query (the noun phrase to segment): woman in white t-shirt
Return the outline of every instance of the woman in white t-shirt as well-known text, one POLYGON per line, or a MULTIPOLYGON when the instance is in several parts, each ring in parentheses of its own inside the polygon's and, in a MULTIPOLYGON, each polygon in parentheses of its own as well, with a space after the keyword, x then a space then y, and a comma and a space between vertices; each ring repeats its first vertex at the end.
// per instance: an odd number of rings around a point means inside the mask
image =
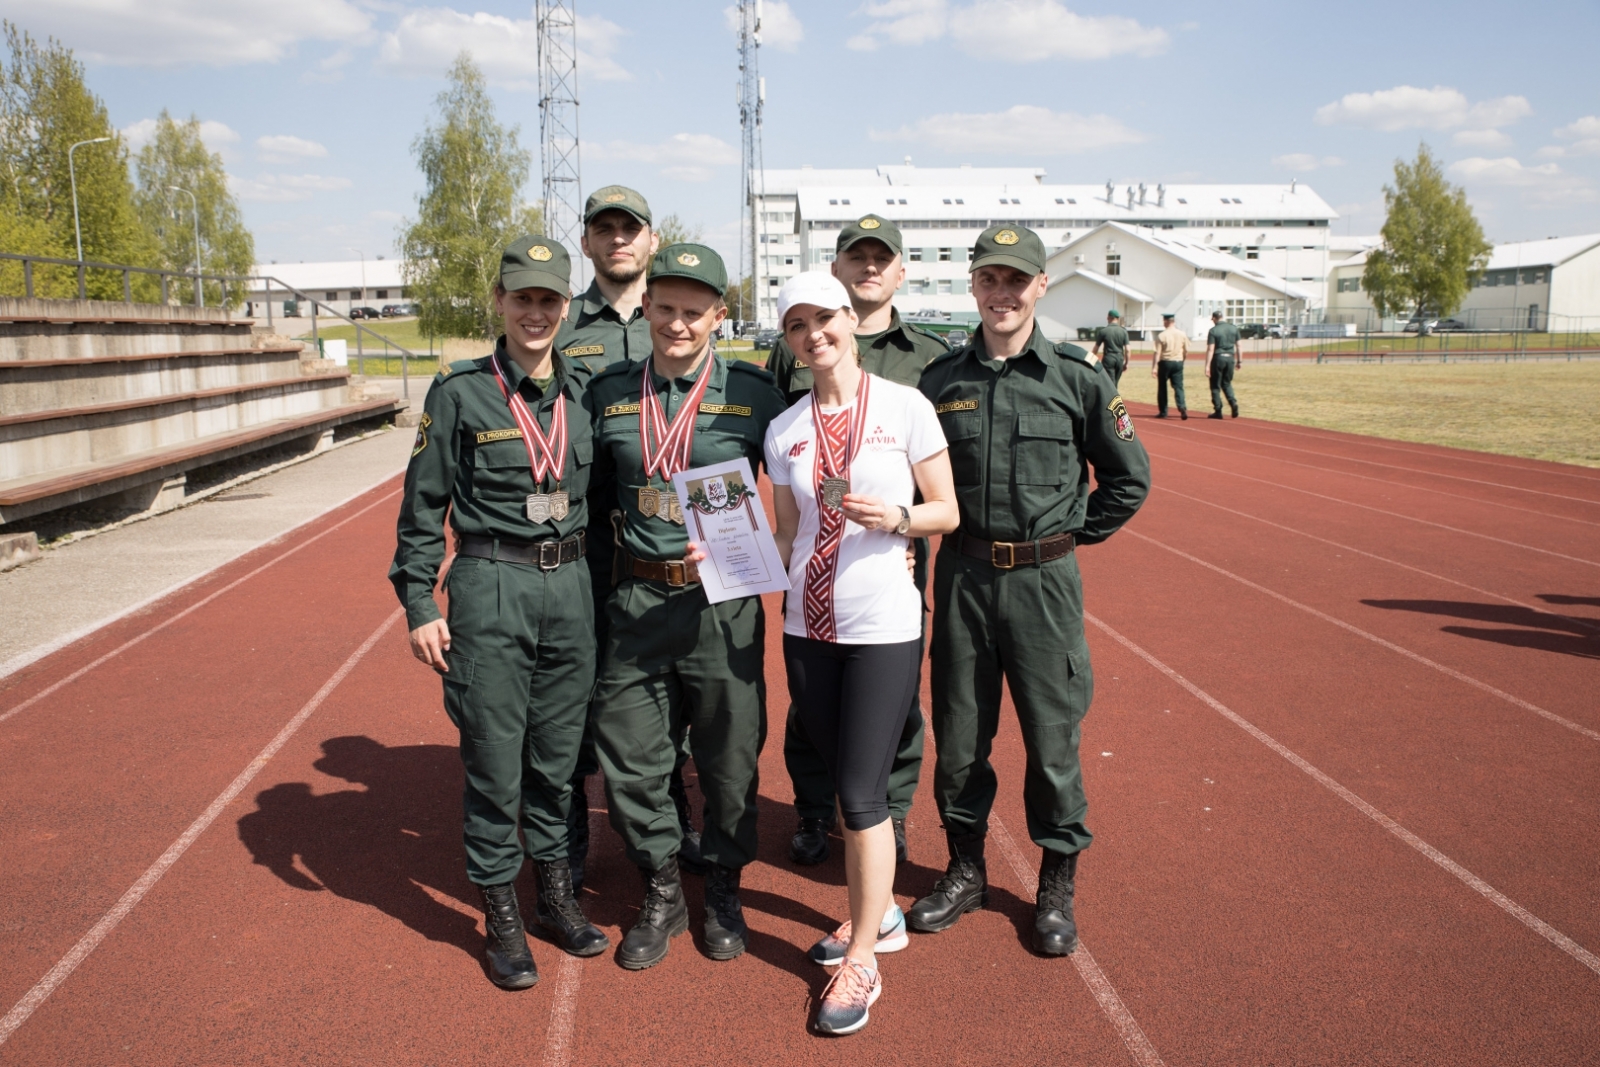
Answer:
POLYGON ((765 445, 767 471, 774 485, 776 543, 787 565, 791 584, 784 626, 784 650, 790 692, 808 735, 815 741, 836 782, 845 845, 850 919, 812 950, 812 959, 841 966, 820 1001, 816 1027, 824 1033, 849 1034, 862 1028, 882 988, 874 953, 905 947, 904 927, 892 894, 896 850, 886 798, 888 775, 920 671, 923 604, 905 564, 909 539, 954 531, 959 520, 947 445, 932 405, 919 391, 861 371, 853 335, 857 320, 845 287, 829 273, 806 272, 790 280, 778 294, 779 326, 798 361, 813 371, 814 390, 769 425, 765 445))

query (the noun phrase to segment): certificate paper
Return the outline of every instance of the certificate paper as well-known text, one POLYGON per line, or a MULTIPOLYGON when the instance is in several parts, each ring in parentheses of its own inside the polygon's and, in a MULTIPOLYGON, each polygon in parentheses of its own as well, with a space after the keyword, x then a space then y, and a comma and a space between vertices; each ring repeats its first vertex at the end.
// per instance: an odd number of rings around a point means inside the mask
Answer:
POLYGON ((709 603, 789 589, 789 582, 758 495, 748 459, 742 459, 690 469, 674 475, 672 480, 687 524, 689 539, 699 545, 708 558, 699 565, 700 579, 709 603))

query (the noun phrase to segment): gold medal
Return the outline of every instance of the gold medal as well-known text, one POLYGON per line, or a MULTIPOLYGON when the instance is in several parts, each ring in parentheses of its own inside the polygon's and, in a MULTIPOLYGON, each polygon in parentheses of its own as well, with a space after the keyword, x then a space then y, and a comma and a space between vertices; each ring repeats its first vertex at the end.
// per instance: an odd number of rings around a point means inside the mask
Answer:
POLYGON ((821 499, 824 505, 835 510, 841 510, 844 496, 850 491, 850 484, 848 479, 839 477, 826 477, 821 480, 821 499))
POLYGON ((668 505, 666 517, 670 522, 682 526, 686 524, 686 518, 682 510, 677 494, 673 492, 668 498, 668 505))
POLYGON ((661 492, 657 489, 650 487, 641 487, 638 491, 638 509, 645 517, 655 517, 658 513, 661 501, 661 492))

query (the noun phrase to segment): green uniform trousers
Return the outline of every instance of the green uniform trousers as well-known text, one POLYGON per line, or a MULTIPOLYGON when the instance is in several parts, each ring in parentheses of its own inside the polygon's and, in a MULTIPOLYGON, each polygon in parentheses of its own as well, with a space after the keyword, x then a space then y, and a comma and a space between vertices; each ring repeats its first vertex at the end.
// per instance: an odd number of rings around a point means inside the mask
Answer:
POLYGON ((570 786, 583 734, 588 700, 594 684, 596 656, 590 574, 581 561, 547 571, 534 566, 457 556, 448 576, 450 634, 449 671, 443 678, 446 711, 458 729, 465 774, 464 833, 470 881, 484 886, 514 881, 521 868, 524 853, 537 863, 565 857, 570 786))
POLYGON ((1236 361, 1232 355, 1213 355, 1209 378, 1210 391, 1214 411, 1218 413, 1222 412, 1222 399, 1225 394, 1231 408, 1237 408, 1237 402, 1232 383, 1236 361))
POLYGON ((1168 390, 1170 382, 1177 408, 1181 412, 1186 411, 1187 407, 1183 378, 1184 362, 1176 360, 1160 360, 1157 365, 1157 405, 1159 414, 1166 415, 1168 408, 1168 390))
POLYGON ((636 866, 655 870, 679 852, 682 834, 668 785, 686 730, 692 734, 694 757, 704 803, 701 851, 706 861, 737 869, 756 859, 758 759, 766 734, 765 641, 763 607, 757 596, 708 605, 701 585, 674 588, 650 580, 630 578, 619 584, 607 602, 608 644, 595 698, 592 724, 605 781, 612 826, 623 839, 625 853, 636 866))
POLYGON ((1101 365, 1105 371, 1118 386, 1127 366, 1127 361, 1125 357, 1107 355, 1102 357, 1101 365))
POLYGON ((1090 845, 1079 755, 1080 725, 1092 699, 1093 681, 1083 630, 1081 584, 1075 556, 1004 571, 946 548, 940 555, 935 577, 931 651, 932 719, 937 748, 935 794, 945 829, 952 834, 985 834, 998 783, 989 756, 998 727, 1003 678, 1018 713, 1026 756, 1023 795, 1030 838, 1046 850, 1072 854, 1090 845))

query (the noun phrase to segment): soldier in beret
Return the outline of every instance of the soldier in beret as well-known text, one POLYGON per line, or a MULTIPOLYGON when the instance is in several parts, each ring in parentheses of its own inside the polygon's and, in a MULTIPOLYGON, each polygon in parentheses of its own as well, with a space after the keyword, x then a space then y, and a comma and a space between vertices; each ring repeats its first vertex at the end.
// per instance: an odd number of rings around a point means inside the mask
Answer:
POLYGON ((1036 233, 1019 225, 1001 225, 979 235, 970 271, 982 327, 967 345, 930 363, 920 388, 934 405, 948 444, 962 524, 942 539, 936 566, 931 645, 932 721, 938 750, 934 787, 951 857, 945 874, 907 915, 912 930, 939 932, 987 902, 985 839, 998 781, 988 758, 998 726, 1003 679, 1017 709, 1027 760, 1022 792, 1030 838, 1043 849, 1033 935, 1034 950, 1044 955, 1066 955, 1078 945, 1073 903, 1079 855, 1090 843, 1078 750, 1080 725, 1093 691, 1076 548, 1104 541, 1132 517, 1149 492, 1150 465, 1115 385, 1077 345, 1048 343, 1035 321, 1034 307, 1047 286, 1044 245, 1036 233))
POLYGON ((486 956, 490 980, 505 989, 525 989, 539 980, 513 884, 527 856, 538 872, 537 923, 566 952, 591 957, 608 949, 608 938, 587 921, 573 894, 567 848, 570 790, 595 674, 593 602, 586 552, 587 500, 594 450, 586 393, 591 371, 554 351, 557 332, 569 303, 570 261, 566 249, 552 239, 532 235, 513 242, 503 253, 494 301, 505 331, 489 356, 452 363, 432 383, 407 472, 391 581, 406 611, 413 653, 442 677, 445 710, 458 730, 465 773, 464 834, 469 879, 481 888, 486 914, 486 956), (448 576, 449 620, 442 619, 433 591, 445 552, 444 524, 447 514, 459 549, 448 576))

